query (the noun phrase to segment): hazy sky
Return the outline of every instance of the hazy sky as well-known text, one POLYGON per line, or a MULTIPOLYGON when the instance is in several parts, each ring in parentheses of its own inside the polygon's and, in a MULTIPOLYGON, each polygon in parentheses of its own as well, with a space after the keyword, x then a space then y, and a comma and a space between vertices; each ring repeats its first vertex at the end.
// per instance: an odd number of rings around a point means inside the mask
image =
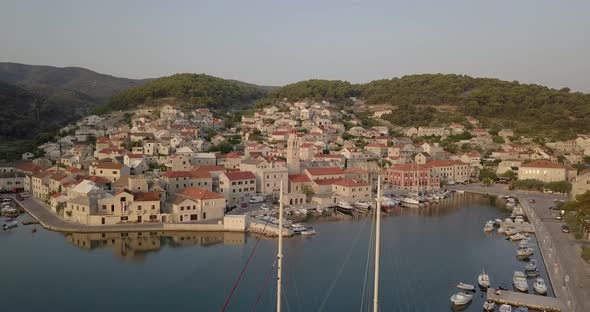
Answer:
POLYGON ((134 78, 155 77, 181 72, 203 73, 267 85, 279 85, 311 78, 338 79, 361 82, 416 73, 457 73, 543 84, 558 88, 568 86, 575 90, 590 92, 590 1, 497 0, 433 1, 324 1, 282 0, 266 1, 247 0, 231 1, 215 0, 209 1, 87 0, 0 0, 0 61, 59 66, 78 66, 113 75, 134 78))

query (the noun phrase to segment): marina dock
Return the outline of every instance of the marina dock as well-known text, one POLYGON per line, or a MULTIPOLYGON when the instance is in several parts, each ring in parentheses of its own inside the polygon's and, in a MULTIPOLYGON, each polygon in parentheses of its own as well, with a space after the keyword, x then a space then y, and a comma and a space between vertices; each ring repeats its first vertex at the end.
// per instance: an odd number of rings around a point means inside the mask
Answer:
POLYGON ((498 304, 508 304, 514 306, 525 306, 529 308, 544 311, 567 311, 559 299, 552 297, 528 294, 524 293, 504 290, 501 290, 498 295, 495 289, 489 288, 487 291, 487 299, 495 302, 498 304))

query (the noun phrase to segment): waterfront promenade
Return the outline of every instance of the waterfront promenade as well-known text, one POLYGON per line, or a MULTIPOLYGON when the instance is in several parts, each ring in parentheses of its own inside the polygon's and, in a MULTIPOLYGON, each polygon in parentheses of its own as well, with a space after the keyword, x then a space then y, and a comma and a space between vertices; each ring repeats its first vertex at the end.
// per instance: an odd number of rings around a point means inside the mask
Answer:
POLYGON ((131 223, 111 225, 104 225, 92 226, 65 221, 47 208, 37 200, 32 198, 28 198, 23 201, 16 201, 22 208, 34 218, 39 221, 42 226, 47 229, 60 232, 90 233, 123 232, 150 232, 173 231, 197 231, 212 232, 225 231, 224 226, 220 220, 211 220, 206 223, 131 223))
POLYGON ((528 218, 535 228, 540 250, 545 262, 550 280, 557 298, 561 300, 568 311, 590 311, 590 297, 588 293, 590 289, 590 265, 584 262, 581 256, 580 242, 576 241, 571 234, 562 233, 560 228, 561 222, 555 219, 553 215, 557 212, 548 208, 555 204, 554 199, 568 199, 565 195, 545 194, 537 192, 513 191, 509 190, 504 186, 496 185, 488 187, 473 185, 448 187, 452 189, 459 189, 475 193, 494 195, 506 195, 513 196, 518 198, 528 218), (535 199, 535 204, 529 204, 529 199, 535 199))

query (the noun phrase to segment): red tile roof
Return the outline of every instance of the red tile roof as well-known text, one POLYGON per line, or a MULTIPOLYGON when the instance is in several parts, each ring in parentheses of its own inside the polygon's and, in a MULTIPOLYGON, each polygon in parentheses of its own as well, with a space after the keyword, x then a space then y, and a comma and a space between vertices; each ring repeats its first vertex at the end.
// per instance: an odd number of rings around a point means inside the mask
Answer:
POLYGON ((361 181, 357 181, 353 179, 343 178, 345 179, 340 179, 340 180, 333 183, 333 185, 335 185, 347 187, 362 187, 369 186, 369 184, 361 181))
POLYGON ((89 180, 95 183, 96 184, 107 184, 111 181, 103 177, 97 176, 90 176, 85 179, 88 180, 89 180))
POLYGON ((205 171, 209 172, 214 171, 224 171, 227 169, 223 166, 207 165, 203 165, 205 166, 200 166, 192 168, 191 167, 191 171, 205 171))
POLYGON ((120 169, 124 166, 122 164, 110 162, 101 162, 96 165, 96 168, 103 169, 120 169))
POLYGON ((226 172, 224 173, 230 181, 241 180, 247 180, 256 179, 256 177, 252 172, 248 171, 238 171, 234 172, 226 172))
POLYGON ((41 170, 42 168, 34 163, 32 162, 20 162, 22 163, 17 163, 15 166, 16 169, 27 172, 37 172, 41 170))
POLYGON ((336 175, 343 174, 343 170, 341 168, 337 167, 324 167, 322 168, 307 168, 306 170, 312 175, 336 175))
POLYGON ((160 193, 156 192, 139 192, 134 194, 134 200, 137 201, 159 201, 160 199, 160 193))
POLYGON ((243 156, 241 153, 237 152, 231 152, 227 154, 226 153, 225 158, 239 158, 243 156))
POLYGON ((145 157, 141 154, 127 154, 127 157, 130 158, 142 158, 145 157))
POLYGON ((289 175, 289 181, 293 182, 294 183, 300 183, 311 182, 311 181, 307 175, 303 174, 298 174, 300 175, 289 175))
POLYGON ((545 160, 538 160, 532 162, 521 165, 520 167, 537 168, 548 168, 563 169, 567 168, 564 165, 545 160))
POLYGON ((176 194, 182 196, 198 200, 220 199, 225 197, 223 195, 209 191, 205 189, 196 187, 189 187, 184 189, 177 192, 176 194))

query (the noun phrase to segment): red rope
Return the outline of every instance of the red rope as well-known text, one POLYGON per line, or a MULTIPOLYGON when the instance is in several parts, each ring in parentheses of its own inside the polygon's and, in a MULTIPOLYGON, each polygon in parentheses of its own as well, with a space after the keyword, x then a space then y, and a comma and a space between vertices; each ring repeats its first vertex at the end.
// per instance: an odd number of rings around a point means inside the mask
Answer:
POLYGON ((269 281, 272 274, 270 273, 274 272, 274 268, 276 261, 275 262, 269 271, 268 271, 263 284, 260 290, 259 291, 257 298, 253 306, 252 311, 253 312, 256 310, 257 305, 259 302, 265 289, 268 284, 269 281))
MULTIPOLYGON (((260 237, 258 237, 257 241, 241 271, 227 299, 226 300, 224 305, 221 311, 224 312, 226 311, 227 307, 231 300, 235 291, 237 288, 245 272, 247 267, 255 252, 260 241, 260 237)), ((269 219, 268 219, 264 226, 262 231, 264 232, 265 229, 269 221, 269 219)))

